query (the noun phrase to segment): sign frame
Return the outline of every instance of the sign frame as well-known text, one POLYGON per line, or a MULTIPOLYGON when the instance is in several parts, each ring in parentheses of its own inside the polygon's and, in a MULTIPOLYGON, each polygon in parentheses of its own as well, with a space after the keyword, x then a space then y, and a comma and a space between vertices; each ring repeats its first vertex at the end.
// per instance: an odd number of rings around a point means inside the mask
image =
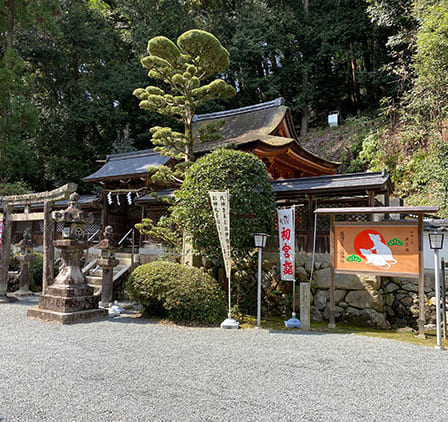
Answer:
MULTIPOLYGON (((417 221, 419 237, 418 247, 419 251, 419 275, 418 279, 419 301, 419 317, 418 321, 419 333, 419 337, 425 338, 425 304, 423 251, 423 215, 434 214, 439 211, 439 206, 383 206, 379 207, 355 207, 333 208, 318 208, 313 212, 317 215, 330 215, 330 293, 329 328, 335 328, 335 278, 334 245, 334 228, 336 215, 360 215, 365 214, 369 215, 370 219, 373 214, 400 215, 401 219, 398 221, 404 221, 401 216, 408 214, 416 217, 417 221)), ((316 233, 316 223, 313 231, 316 233)), ((313 258, 315 253, 313 249, 313 258)))

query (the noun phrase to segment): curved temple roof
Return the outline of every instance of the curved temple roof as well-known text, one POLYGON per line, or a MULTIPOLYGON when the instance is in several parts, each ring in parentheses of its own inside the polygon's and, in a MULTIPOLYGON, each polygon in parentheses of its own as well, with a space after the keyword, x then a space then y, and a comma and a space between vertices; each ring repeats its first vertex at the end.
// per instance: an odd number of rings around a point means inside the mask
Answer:
POLYGON ((276 159, 278 164, 300 167, 304 175, 311 175, 334 174, 339 164, 322 158, 308 151, 301 146, 294 128, 289 109, 284 104, 283 97, 272 101, 237 109, 200 115, 196 115, 193 125, 193 132, 196 137, 199 129, 204 124, 214 123, 224 120, 225 122, 220 131, 222 139, 209 142, 195 144, 195 152, 200 154, 209 151, 214 148, 234 143, 241 149, 250 149, 260 158, 272 161, 276 159))
MULTIPOLYGON (((236 144, 239 149, 252 152, 264 161, 273 179, 279 178, 304 177, 334 174, 339 164, 316 156, 302 147, 296 135, 289 110, 285 105, 282 97, 272 101, 232 110, 195 116, 193 127, 193 133, 197 137, 199 127, 204 124, 213 123, 223 119, 226 121, 220 130, 223 139, 215 141, 195 144, 195 153, 201 155, 217 147, 221 147, 230 144, 236 144)), ((112 181, 127 178, 136 178, 148 175, 148 168, 165 164, 169 161, 169 157, 163 157, 152 149, 145 150, 107 156, 105 165, 94 173, 84 178, 86 182, 112 181)))
POLYGON ((91 182, 95 182, 105 180, 118 180, 122 178, 144 176, 148 174, 148 168, 166 164, 170 157, 165 157, 156 152, 152 149, 137 151, 126 153, 111 155, 106 156, 106 163, 99 170, 83 179, 84 181, 91 182))

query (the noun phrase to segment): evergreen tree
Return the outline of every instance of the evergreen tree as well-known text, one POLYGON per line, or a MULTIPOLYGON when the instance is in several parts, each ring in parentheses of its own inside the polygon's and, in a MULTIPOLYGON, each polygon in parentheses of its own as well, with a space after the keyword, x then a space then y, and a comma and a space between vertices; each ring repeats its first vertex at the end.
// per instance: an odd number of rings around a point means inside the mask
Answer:
MULTIPOLYGON (((229 66, 229 54, 212 34, 199 30, 190 30, 181 35, 177 40, 177 45, 164 36, 155 37, 148 42, 148 55, 142 59, 142 65, 149 70, 148 76, 156 80, 163 81, 167 86, 166 90, 153 85, 135 90, 134 95, 141 100, 140 107, 146 110, 155 111, 165 116, 173 118, 184 126, 184 133, 176 131, 169 127, 154 127, 151 131, 153 135, 152 142, 157 145, 156 150, 162 154, 187 163, 194 161, 193 119, 199 105, 206 101, 218 98, 226 98, 234 95, 235 89, 221 79, 208 80, 218 72, 224 71, 229 66)), ((178 164, 173 171, 166 166, 159 167, 153 176, 153 180, 165 180, 170 179, 178 183, 182 181, 185 165, 178 164)))
POLYGON ((71 181, 79 183, 81 178, 98 166, 96 161, 112 151, 114 138, 127 127, 138 149, 146 147, 149 136, 136 136, 149 128, 148 119, 142 119, 137 102, 131 96, 133 87, 144 80, 145 76, 130 48, 105 18, 87 2, 76 0, 62 0, 61 5, 63 13, 58 20, 59 32, 40 37, 32 27, 20 35, 21 54, 29 58, 35 76, 36 86, 35 102, 41 111, 40 129, 35 138, 34 149, 37 156, 38 169, 35 174, 34 187, 40 190, 47 190, 71 181))
POLYGON ((55 1, 45 1, 5 0, 0 6, 0 181, 17 181, 32 175, 34 168, 34 158, 31 143, 37 130, 39 110, 32 102, 34 91, 34 81, 25 58, 20 53, 17 43, 17 34, 25 27, 34 27, 37 34, 46 29, 54 29, 54 19, 53 15, 57 9, 55 1))

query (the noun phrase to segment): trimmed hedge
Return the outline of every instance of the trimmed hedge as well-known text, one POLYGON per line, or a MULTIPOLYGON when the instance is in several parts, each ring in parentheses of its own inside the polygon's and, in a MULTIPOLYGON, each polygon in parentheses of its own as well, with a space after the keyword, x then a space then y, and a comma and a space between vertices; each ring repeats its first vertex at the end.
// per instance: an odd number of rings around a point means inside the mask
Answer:
POLYGON ((176 321, 193 321, 211 324, 220 323, 226 316, 226 310, 225 295, 214 278, 197 268, 166 261, 155 261, 138 267, 131 273, 126 286, 126 291, 130 298, 142 304, 148 313, 176 321))

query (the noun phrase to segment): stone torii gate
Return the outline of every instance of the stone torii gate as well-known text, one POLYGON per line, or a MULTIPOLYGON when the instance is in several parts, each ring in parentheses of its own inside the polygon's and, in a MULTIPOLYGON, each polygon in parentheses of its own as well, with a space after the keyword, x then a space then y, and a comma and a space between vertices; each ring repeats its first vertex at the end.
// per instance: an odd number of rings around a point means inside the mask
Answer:
POLYGON ((70 183, 51 191, 21 195, 8 196, 0 197, 0 202, 3 206, 4 212, 1 250, 0 271, 0 301, 7 301, 8 273, 10 255, 12 224, 15 221, 44 221, 43 250, 43 273, 42 290, 44 294, 48 285, 52 284, 54 277, 54 248, 53 244, 54 232, 54 222, 51 218, 51 212, 54 205, 55 201, 67 199, 77 188, 77 184, 73 183, 70 183), (43 212, 31 212, 31 205, 43 202, 44 206, 43 212), (19 205, 24 206, 24 212, 14 212, 14 207, 19 205))

